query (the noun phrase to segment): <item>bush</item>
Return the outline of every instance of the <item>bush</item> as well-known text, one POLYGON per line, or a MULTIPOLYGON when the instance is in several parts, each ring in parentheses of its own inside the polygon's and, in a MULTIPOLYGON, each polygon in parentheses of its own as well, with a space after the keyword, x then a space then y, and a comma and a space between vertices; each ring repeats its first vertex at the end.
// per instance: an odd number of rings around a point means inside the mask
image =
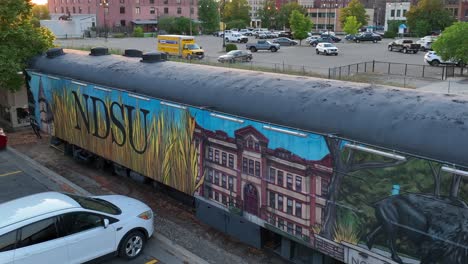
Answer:
POLYGON ((386 31, 383 36, 383 38, 395 38, 397 34, 394 32, 390 31, 386 31))
POLYGON ((125 33, 114 33, 113 36, 115 38, 124 38, 125 37, 125 33))
POLYGON ((136 28, 135 26, 133 33, 133 37, 144 37, 143 28, 139 26, 137 26, 136 28))
POLYGON ((238 49, 236 44, 229 43, 231 44, 226 44, 226 52, 228 52, 233 50, 237 50, 238 49))

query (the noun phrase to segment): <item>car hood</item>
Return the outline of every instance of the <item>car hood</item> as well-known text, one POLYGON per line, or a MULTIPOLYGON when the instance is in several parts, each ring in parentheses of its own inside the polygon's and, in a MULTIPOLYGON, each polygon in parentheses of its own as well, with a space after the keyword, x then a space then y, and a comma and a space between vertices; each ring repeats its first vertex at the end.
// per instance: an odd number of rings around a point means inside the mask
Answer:
POLYGON ((204 50, 202 49, 193 49, 190 51, 195 52, 204 52, 204 50))
POLYGON ((130 215, 138 216, 140 214, 146 211, 151 210, 147 205, 140 201, 130 197, 119 195, 106 195, 104 196, 96 196, 93 198, 98 198, 109 202, 120 208, 122 212, 121 216, 130 215))

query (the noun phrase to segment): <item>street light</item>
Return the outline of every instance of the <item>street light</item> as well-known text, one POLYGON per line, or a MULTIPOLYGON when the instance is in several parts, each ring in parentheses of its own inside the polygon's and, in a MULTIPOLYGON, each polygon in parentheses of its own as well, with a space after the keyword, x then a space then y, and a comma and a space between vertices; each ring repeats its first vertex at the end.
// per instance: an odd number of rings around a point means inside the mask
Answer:
POLYGON ((110 0, 101 0, 100 5, 101 6, 104 8, 104 22, 105 38, 107 42, 107 30, 106 17, 106 13, 108 10, 109 3, 108 1, 110 0))

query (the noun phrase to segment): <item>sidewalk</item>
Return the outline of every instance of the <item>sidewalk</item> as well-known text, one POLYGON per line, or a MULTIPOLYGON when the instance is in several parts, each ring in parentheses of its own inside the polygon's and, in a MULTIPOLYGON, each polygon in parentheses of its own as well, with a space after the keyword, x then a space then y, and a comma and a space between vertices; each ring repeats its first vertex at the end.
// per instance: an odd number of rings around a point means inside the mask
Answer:
POLYGON ((449 78, 448 80, 444 81, 434 82, 428 85, 418 88, 418 90, 425 91, 440 93, 451 94, 455 94, 468 95, 468 77, 458 77, 454 78, 449 78))
POLYGON ((27 156, 26 160, 43 168, 53 171, 53 182, 65 188, 70 188, 79 192, 91 193, 95 195, 111 194, 115 193, 130 196, 143 201, 149 205, 156 214, 155 223, 155 233, 163 235, 159 239, 173 248, 187 259, 189 263, 285 263, 287 262, 276 255, 252 248, 231 238, 200 222, 195 216, 193 208, 184 205, 156 191, 152 185, 136 183, 129 178, 117 176, 105 171, 98 171, 88 165, 81 164, 53 148, 49 147, 48 138, 36 139, 30 131, 9 134, 11 150, 21 156, 27 156))

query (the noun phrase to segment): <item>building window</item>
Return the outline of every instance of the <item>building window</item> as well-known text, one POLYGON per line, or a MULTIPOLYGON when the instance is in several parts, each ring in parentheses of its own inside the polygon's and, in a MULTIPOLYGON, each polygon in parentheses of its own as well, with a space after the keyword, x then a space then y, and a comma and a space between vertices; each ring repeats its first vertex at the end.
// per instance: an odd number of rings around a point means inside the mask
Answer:
POLYGON ((228 182, 228 184, 229 190, 233 191, 233 177, 229 177, 228 182))
POLYGON ((72 7, 73 13, 76 13, 76 11, 75 7, 72 7))
POLYGON ((260 150, 260 146, 259 143, 256 142, 255 145, 255 150, 259 151, 260 150))
POLYGON ((168 0, 164 0, 163 3, 164 4, 168 4, 168 0))
POLYGON ((82 8, 80 7, 78 7, 78 13, 81 14, 82 12, 82 8))
POLYGON ((222 165, 226 166, 227 162, 227 154, 224 152, 222 152, 222 163, 221 161, 222 165))
POLYGON ((213 170, 209 169, 208 168, 208 173, 207 182, 212 183, 213 177, 213 170))
POLYGON ((193 5, 194 4, 194 0, 190 0, 190 5, 193 5))
POLYGON ((177 5, 178 4, 181 4, 181 0, 176 0, 177 5))
POLYGON ((88 8, 88 14, 91 14, 91 10, 89 5, 88 8))
POLYGON ((296 191, 298 192, 302 192, 302 178, 300 176, 296 176, 296 191))
POLYGON ((209 148, 208 153, 208 158, 209 160, 213 160, 213 149, 211 148, 209 148))
POLYGON ((136 7, 135 9, 135 13, 138 14, 140 14, 140 7, 136 7))
POLYGON ((270 182, 275 183, 276 174, 276 170, 274 168, 270 168, 269 179, 270 182))
POLYGON ((182 8, 178 7, 177 10, 177 14, 181 14, 182 8))
POLYGON ((293 203, 292 199, 287 198, 287 213, 292 215, 293 213, 293 203))
POLYGON ((152 7, 150 9, 150 14, 155 14, 155 9, 156 8, 152 7))
POLYGON ((154 0, 149 0, 150 5, 151 4, 154 4, 154 0))
POLYGON ((278 227, 282 230, 284 230, 284 220, 280 218, 278 220, 278 227))
POLYGON ((278 195, 278 206, 277 204, 278 210, 283 211, 283 196, 279 194, 278 195))
POLYGON ((391 10, 390 17, 395 17, 395 10, 391 10))
POLYGON ((125 0, 120 0, 120 3, 124 4, 125 2, 125 0))
POLYGON ((215 171, 214 184, 219 185, 219 172, 215 171))
POLYGON ((247 142, 247 148, 252 149, 253 147, 253 140, 249 139, 247 142))
POLYGON ((404 9, 403 12, 403 16, 405 16, 407 11, 407 10, 404 9))
POLYGON ((208 188, 208 196, 211 200, 213 197, 213 192, 212 188, 208 188))
POLYGON ((328 182, 324 180, 322 180, 321 185, 321 190, 322 196, 327 196, 328 194, 328 182))
POLYGON ((302 236, 302 227, 298 225, 297 224, 295 229, 296 233, 296 236, 302 236))
POLYGON ((219 163, 219 150, 215 150, 215 162, 218 163, 219 163))
POLYGON ((397 17, 400 17, 401 13, 401 10, 397 10, 397 17))
POLYGON ((61 13, 64 13, 64 7, 62 5, 61 9, 61 13))
POLYGON ((228 165, 230 168, 234 168, 234 155, 230 154, 229 155, 228 161, 228 165))
POLYGON ((289 222, 287 222, 287 232, 291 234, 293 234, 293 223, 289 222))
POLYGON ((292 175, 288 173, 287 176, 287 188, 291 190, 293 189, 293 177, 292 175))
POLYGON ((219 201, 219 196, 218 192, 214 192, 214 199, 217 201, 219 201))
POLYGON ((250 159, 249 158, 249 163, 248 174, 250 175, 254 175, 254 161, 250 159))
POLYGON ((225 195, 222 195, 222 203, 225 205, 227 205, 227 200, 225 195))
POLYGON ((260 177, 261 177, 260 170, 260 162, 256 161, 255 162, 255 176, 260 177))
POLYGON ((125 14, 125 8, 126 7, 122 6, 120 8, 120 14, 125 14))
POLYGON ((222 182, 221 186, 224 188, 228 187, 227 186, 226 183, 227 185, 227 176, 224 174, 222 174, 222 182))
MULTIPOLYGON (((170 12, 168 10, 170 9, 167 7, 165 7, 164 10, 164 14, 168 14, 170 12)), ((167 4, 167 3, 166 2, 166 4, 167 4)))
POLYGON ((192 7, 190 7, 190 13, 193 14, 194 14, 194 8, 192 7))
POLYGON ((271 208, 275 208, 275 204, 276 200, 275 193, 270 191, 269 194, 270 195, 269 198, 269 205, 271 208))
POLYGON ((247 174, 248 172, 248 160, 247 158, 243 158, 243 173, 247 174))
POLYGON ((300 218, 302 217, 302 204, 297 202, 296 200, 295 208, 296 206, 295 211, 295 215, 300 218))
POLYGON ((283 172, 279 170, 278 169, 277 176, 277 183, 279 186, 283 186, 283 172))

